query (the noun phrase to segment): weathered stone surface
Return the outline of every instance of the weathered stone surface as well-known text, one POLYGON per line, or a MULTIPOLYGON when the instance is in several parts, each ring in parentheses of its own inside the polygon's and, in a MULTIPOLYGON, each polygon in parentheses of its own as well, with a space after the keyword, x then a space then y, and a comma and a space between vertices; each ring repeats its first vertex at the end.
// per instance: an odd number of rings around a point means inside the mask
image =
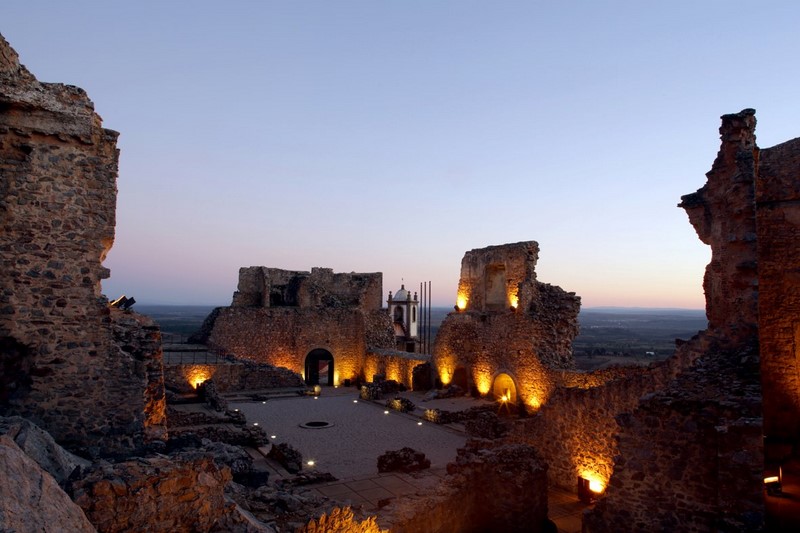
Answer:
POLYGON ((273 445, 268 453, 268 457, 274 459, 280 463, 285 469, 291 473, 296 473, 302 471, 303 458, 301 453, 286 443, 279 443, 273 445))
POLYGON ((216 388, 220 393, 281 388, 303 388, 307 385, 299 374, 286 368, 229 358, 217 364, 170 364, 164 365, 164 381, 167 388, 180 392, 191 392, 195 390, 195 383, 213 379, 216 388))
POLYGON ((57 483, 63 484, 75 469, 81 467, 86 468, 91 464, 89 461, 74 455, 65 450, 55 442, 49 434, 31 422, 20 417, 0 417, 0 434, 4 434, 13 440, 21 450, 54 478, 57 483))
POLYGON ((306 375, 306 359, 314 350, 327 351, 333 358, 333 385, 346 381, 369 380, 376 374, 383 374, 410 387, 413 380, 413 367, 429 361, 429 356, 418 354, 414 356, 393 350, 394 338, 391 319, 381 307, 382 274, 378 273, 334 274, 331 269, 315 268, 310 272, 300 272, 261 267, 249 267, 240 270, 239 289, 234 295, 231 307, 215 309, 205 322, 199 335, 193 338, 242 359, 286 368, 296 373, 306 375))
POLYGON ((72 485, 73 499, 84 511, 97 530, 102 532, 135 531, 168 531, 172 532, 215 531, 220 523, 239 523, 245 520, 235 518, 237 511, 234 503, 226 499, 224 492, 225 485, 232 480, 230 469, 217 467, 211 457, 183 460, 178 457, 154 457, 113 464, 97 465, 72 485))
MULTIPOLYGON (((774 314, 773 308, 759 304, 761 234, 756 232, 760 213, 755 198, 759 151, 755 144, 755 111, 747 109, 739 113, 723 116, 720 130, 722 146, 704 187, 681 202, 702 241, 710 245, 713 253, 704 281, 709 330, 679 348, 678 353, 689 348, 699 352, 702 357, 661 391, 642 397, 635 409, 616 417, 619 426, 618 451, 607 493, 584 522, 586 532, 615 531, 625 527, 637 530, 758 531, 763 526, 764 514, 762 486, 763 454, 759 336, 768 344, 773 333, 758 328, 774 314)), ((790 235, 767 236, 766 254, 773 247, 797 248, 796 232, 790 235)), ((782 284, 782 276, 773 270, 765 279, 773 291, 782 284)), ((791 304, 786 309, 788 316, 797 317, 791 304)))
POLYGON ((473 440, 458 452, 457 460, 448 466, 448 475, 434 493, 407 497, 392 502, 382 512, 378 519, 379 524, 395 533, 475 533, 492 531, 533 533, 547 530, 547 467, 532 447, 523 445, 495 445, 491 441, 473 440))
POLYGON ((378 457, 377 462, 378 473, 398 471, 407 473, 426 469, 430 468, 430 462, 422 452, 418 452, 409 447, 405 447, 398 450, 388 451, 378 457))
POLYGON ((22 533, 58 530, 74 532, 95 532, 94 528, 82 511, 59 486, 57 482, 19 447, 9 435, 0 435, 0 513, 0 531, 22 533))
POLYGON ((466 253, 462 262, 458 298, 460 310, 449 314, 440 327, 434 346, 434 363, 439 377, 444 386, 452 383, 484 395, 492 393, 499 397, 499 391, 494 391, 497 376, 502 373, 513 380, 511 403, 520 403, 525 409, 534 410, 546 401, 555 384, 549 370, 573 367, 571 342, 578 333, 578 317, 580 298, 559 288, 536 281, 535 265, 538 258, 538 243, 530 241, 472 250, 466 253))
POLYGON ((712 256, 706 271, 703 285, 706 295, 706 312, 709 322, 709 329, 714 331, 719 342, 729 342, 735 347, 745 339, 755 338, 758 318, 757 309, 758 280, 757 275, 757 240, 755 210, 755 183, 758 149, 755 143, 755 110, 746 109, 738 113, 723 116, 720 131, 722 145, 711 169, 707 174, 707 183, 695 193, 683 196, 679 206, 685 209, 700 239, 711 247, 712 256))
POLYGON ((799 442, 800 438, 800 365, 797 349, 800 344, 800 257, 800 158, 800 139, 795 139, 770 148, 760 150, 756 183, 756 222, 758 242, 758 291, 759 335, 764 402, 764 430, 768 438, 777 441, 799 442))
POLYGON ((126 319, 111 316, 99 284, 110 272, 101 265, 114 240, 117 165, 116 132, 102 128, 101 122, 85 92, 74 86, 38 82, 22 65, 6 41, 0 36, 0 214, 0 359, 4 368, 0 382, 0 414, 19 415, 34 421, 70 450, 93 455, 125 454, 163 436, 163 393, 159 391, 160 357, 157 328, 147 331, 140 345, 125 343, 126 319))

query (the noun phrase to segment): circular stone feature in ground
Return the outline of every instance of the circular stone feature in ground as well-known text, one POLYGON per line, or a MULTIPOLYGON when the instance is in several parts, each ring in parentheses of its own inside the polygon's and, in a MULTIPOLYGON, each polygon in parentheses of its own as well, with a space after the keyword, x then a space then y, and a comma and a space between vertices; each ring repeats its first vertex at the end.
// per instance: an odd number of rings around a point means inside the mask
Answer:
POLYGON ((300 424, 299 425, 300 427, 308 429, 319 429, 328 428, 334 426, 333 422, 321 421, 312 421, 300 424))

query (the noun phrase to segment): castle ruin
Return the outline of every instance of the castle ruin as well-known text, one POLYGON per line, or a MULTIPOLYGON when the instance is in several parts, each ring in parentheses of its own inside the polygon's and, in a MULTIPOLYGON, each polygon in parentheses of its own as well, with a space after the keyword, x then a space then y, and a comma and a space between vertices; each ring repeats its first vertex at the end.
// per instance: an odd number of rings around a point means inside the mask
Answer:
POLYGON ((238 289, 234 294, 231 306, 214 310, 203 326, 203 335, 197 339, 238 358, 287 368, 302 375, 309 385, 339 385, 372 380, 377 375, 402 383, 411 389, 413 385, 413 368, 429 361, 429 356, 396 350, 392 318, 382 307, 382 273, 334 273, 331 269, 313 268, 310 272, 294 271, 263 267, 240 268, 238 289))

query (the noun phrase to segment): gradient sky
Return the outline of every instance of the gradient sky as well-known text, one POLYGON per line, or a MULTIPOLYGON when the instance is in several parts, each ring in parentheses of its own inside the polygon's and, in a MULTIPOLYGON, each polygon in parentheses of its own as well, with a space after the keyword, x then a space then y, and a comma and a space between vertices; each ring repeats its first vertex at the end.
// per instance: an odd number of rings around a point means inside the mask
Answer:
POLYGON ((126 293, 142 303, 229 304, 240 266, 263 265, 300 271, 320 266, 346 272, 384 272, 384 292, 432 280, 435 305, 453 305, 462 255, 469 249, 526 240, 539 241, 538 279, 581 294, 584 306, 703 307, 702 275, 710 255, 677 205, 681 196, 702 186, 719 147, 719 116, 749 107, 757 108, 759 146, 768 147, 800 135, 799 2, 705 1, 374 1, 76 1, 0 1, 0 30, 38 80, 78 85, 87 91, 107 127, 122 132, 116 241, 105 263, 113 274, 102 286, 110 299, 126 293))

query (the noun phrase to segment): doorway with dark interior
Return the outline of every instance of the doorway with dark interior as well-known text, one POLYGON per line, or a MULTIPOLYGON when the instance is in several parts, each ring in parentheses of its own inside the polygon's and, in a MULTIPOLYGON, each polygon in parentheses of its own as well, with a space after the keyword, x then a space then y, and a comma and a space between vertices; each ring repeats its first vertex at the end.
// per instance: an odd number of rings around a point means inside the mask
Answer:
POLYGON ((334 385, 334 363, 333 356, 328 350, 317 348, 308 353, 305 360, 305 380, 307 385, 334 385))

